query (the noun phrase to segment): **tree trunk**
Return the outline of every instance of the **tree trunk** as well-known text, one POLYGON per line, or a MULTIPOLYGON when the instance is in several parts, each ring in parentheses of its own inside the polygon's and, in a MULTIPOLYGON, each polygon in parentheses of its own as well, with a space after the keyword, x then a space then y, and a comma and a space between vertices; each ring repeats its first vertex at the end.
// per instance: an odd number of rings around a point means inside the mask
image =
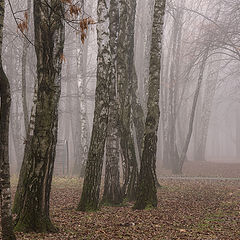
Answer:
POLYGON ((139 156, 141 156, 143 147, 143 143, 144 129, 144 122, 145 118, 144 113, 142 106, 138 97, 138 81, 135 66, 133 66, 133 78, 132 97, 132 116, 135 129, 136 133, 137 144, 139 156))
POLYGON ((144 70, 144 80, 143 87, 144 93, 143 91, 144 104, 143 106, 145 114, 147 113, 147 108, 148 90, 149 71, 150 58, 151 44, 153 18, 154 5, 154 1, 152 0, 150 1, 148 1, 148 13, 149 15, 147 23, 147 28, 144 51, 144 57, 145 61, 144 70))
POLYGON ((103 161, 104 150, 107 133, 108 118, 109 112, 109 107, 110 89, 112 89, 111 74, 110 75, 111 67, 110 41, 109 26, 109 14, 110 0, 98 0, 98 8, 97 10, 98 14, 97 37, 98 44, 97 73, 97 82, 95 96, 95 107, 91 140, 88 155, 85 172, 85 176, 83 185, 83 189, 80 201, 77 209, 81 211, 93 211, 98 209, 99 199, 99 195, 101 180, 103 161))
POLYGON ((204 71, 208 56, 209 52, 209 45, 205 50, 200 68, 200 70, 197 84, 195 92, 192 106, 191 110, 189 123, 187 135, 185 140, 184 144, 180 157, 177 167, 174 170, 174 174, 182 174, 182 170, 183 164, 185 160, 187 152, 191 137, 192 133, 194 120, 196 109, 198 98, 202 83, 204 71))
MULTIPOLYGON (((3 70, 2 65, 2 61, 0 64, 0 95, 1 99, 0 116, 0 142, 1 140, 0 149, 0 206, 1 214, 2 236, 2 240, 9 240, 16 239, 13 230, 13 223, 11 211, 11 200, 10 181, 9 158, 9 146, 8 142, 9 136, 8 137, 9 129, 9 120, 11 100, 10 92, 10 88, 8 80, 3 70)), ((1 13, 4 6, 4 3, 0 1, 0 7, 1 13)), ((0 23, 1 27, 3 27, 1 17, 3 20, 3 15, 0 15, 0 23)))
MULTIPOLYGON (((28 130, 28 112, 27 101, 26 78, 26 72, 27 56, 27 52, 29 44, 28 40, 29 39, 24 38, 23 46, 22 59, 22 102, 23 106, 24 122, 26 136, 27 136, 28 130)), ((28 32, 29 25, 29 21, 31 10, 31 0, 28 0, 27 3, 27 24, 28 28, 26 29, 26 33, 25 33, 27 38, 29 37, 29 30, 28 32)))
MULTIPOLYGON (((18 183, 17 188, 15 195, 13 207, 13 213, 19 213, 20 210, 23 203, 23 196, 24 192, 23 190, 24 182, 24 178, 25 170, 27 167, 28 163, 26 160, 25 162, 26 156, 30 150, 32 139, 35 122, 36 111, 37 95, 38 88, 37 87, 37 82, 35 82, 34 90, 33 103, 31 111, 30 119, 28 128, 28 132, 26 137, 24 153, 22 165, 19 167, 20 170, 18 183)), ((18 165, 19 165, 19 159, 18 161, 18 165)))
MULTIPOLYGON (((104 190, 102 202, 105 204, 116 205, 121 203, 122 201, 122 197, 120 185, 119 161, 119 141, 117 121, 117 115, 118 117, 117 110, 118 112, 117 104, 116 100, 112 99, 111 99, 109 116, 108 129, 108 134, 106 142, 106 166, 105 173, 104 190)), ((112 94, 112 98, 114 95, 115 89, 113 89, 112 94)), ((112 75, 112 79, 114 78, 112 75)))
POLYGON ((134 28, 136 8, 136 0, 120 0, 120 22, 118 42, 118 51, 117 74, 118 91, 119 99, 119 126, 121 141, 120 139, 120 144, 123 155, 124 185, 123 183, 122 191, 123 195, 130 201, 135 199, 136 193, 136 184, 138 172, 134 141, 132 132, 130 127, 131 121, 131 111, 133 75, 134 57, 134 28))
MULTIPOLYGON (((168 111, 168 151, 168 156, 170 163, 164 165, 170 165, 172 169, 177 165, 179 160, 177 144, 177 135, 176 131, 177 127, 176 125, 177 119, 177 113, 178 115, 177 109, 179 101, 179 78, 180 78, 179 74, 181 66, 180 63, 181 44, 182 34, 182 25, 183 11, 180 6, 184 6, 185 2, 184 0, 181 0, 177 9, 173 13, 173 24, 170 42, 171 56, 170 61, 169 78, 168 111)), ((168 53, 168 58, 170 57, 170 53, 168 53)))
POLYGON ((64 42, 64 27, 62 18, 63 8, 63 3, 53 0, 51 3, 51 8, 42 1, 34 1, 34 15, 35 37, 35 48, 37 59, 37 77, 38 83, 35 122, 29 127, 29 136, 27 140, 32 142, 26 144, 24 159, 20 175, 19 184, 17 191, 15 201, 17 212, 16 230, 26 232, 33 231, 37 232, 56 231, 56 229, 51 222, 49 215, 49 202, 52 178, 57 140, 58 118, 58 104, 60 96, 61 86, 61 74, 62 58, 64 42))
POLYGON ((110 108, 109 120, 108 131, 108 136, 106 142, 106 164, 105 173, 104 190, 102 202, 103 204, 116 205, 120 204, 122 201, 122 195, 120 185, 119 161, 119 143, 118 130, 117 126, 113 126, 116 122, 116 115, 113 110, 113 112, 112 113, 110 108))
MULTIPOLYGON (((86 45, 85 45, 83 50, 82 63, 81 62, 82 68, 82 77, 79 88, 80 98, 80 111, 81 131, 81 157, 82 159, 81 164, 80 177, 84 177, 87 159, 88 158, 89 140, 89 130, 87 112, 87 78, 86 74, 87 66, 87 57, 88 49, 86 45)), ((87 43, 88 42, 84 43, 87 44, 87 43)))
POLYGON ((150 55, 149 82, 147 112, 147 116, 145 124, 144 137, 144 147, 141 160, 141 166, 138 184, 137 194, 137 198, 136 202, 134 206, 135 209, 144 209, 150 207, 157 207, 157 192, 155 183, 156 161, 157 140, 157 136, 160 113, 159 108, 160 75, 161 58, 162 42, 162 36, 164 19, 166 0, 155 0, 152 33, 152 39, 150 55))
MULTIPOLYGON (((0 95, 1 99, 0 116, 0 165, 0 206, 1 214, 2 236, 2 240, 9 240, 16 239, 13 230, 13 223, 11 211, 11 202, 10 181, 9 158, 9 146, 8 142, 9 134, 8 136, 9 130, 9 120, 11 100, 10 92, 10 88, 8 80, 3 70, 2 65, 2 61, 0 64, 0 95)), ((3 15, 0 14, 0 23, 1 28, 0 30, 1 34, 0 41, 2 45, 2 31, 3 15)), ((4 0, 2 3, 0 0, 0 6, 1 14, 4 10, 4 0)))
POLYGON ((111 0, 110 5, 110 11, 111 13, 109 17, 110 43, 110 47, 112 60, 111 69, 111 79, 112 83, 111 85, 112 89, 111 89, 109 117, 108 126, 108 134, 106 142, 106 162, 105 177, 103 198, 102 202, 106 204, 115 205, 122 203, 122 197, 120 185, 119 160, 119 142, 118 119, 118 104, 116 90, 116 72, 117 50, 117 41, 119 25, 119 0, 111 0))
POLYGON ((195 160, 202 161, 206 161, 205 153, 208 133, 209 124, 211 115, 213 99, 214 99, 215 94, 218 81, 218 76, 218 72, 214 74, 212 79, 207 79, 206 87, 205 89, 204 100, 202 109, 200 117, 200 128, 198 139, 199 137, 199 143, 197 151, 197 159, 195 160))
POLYGON ((11 211, 11 200, 10 181, 9 158, 9 122, 10 108, 11 102, 10 87, 9 82, 3 70, 2 63, 2 51, 3 31, 3 27, 5 8, 5 0, 0 0, 0 210, 1 214, 2 236, 3 240, 16 240, 13 230, 13 221, 11 211))
MULTIPOLYGON (((78 123, 79 133, 80 134, 79 139, 76 139, 76 142, 78 142, 78 149, 75 149, 79 155, 79 157, 76 156, 74 164, 73 174, 77 175, 80 177, 84 177, 87 159, 88 155, 89 141, 89 131, 87 113, 87 75, 86 75, 88 60, 88 37, 85 41, 83 46, 80 39, 78 35, 77 38, 76 45, 77 51, 77 80, 76 84, 80 86, 77 87, 77 94, 79 95, 79 99, 77 101, 77 108, 80 119, 78 123)), ((75 133, 75 138, 79 138, 78 137, 75 133)), ((84 0, 83 2, 82 4, 84 4, 84 0)))

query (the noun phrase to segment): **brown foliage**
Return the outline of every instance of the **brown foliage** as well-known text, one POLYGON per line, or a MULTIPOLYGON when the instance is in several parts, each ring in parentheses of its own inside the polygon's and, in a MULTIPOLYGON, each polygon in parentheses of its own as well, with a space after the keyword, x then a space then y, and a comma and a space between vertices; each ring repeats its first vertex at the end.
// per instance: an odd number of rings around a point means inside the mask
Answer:
POLYGON ((19 22, 17 26, 19 30, 20 30, 23 34, 25 30, 28 30, 28 14, 26 10, 24 13, 24 21, 23 19, 20 23, 19 22))
MULTIPOLYGON (((158 208, 141 211, 132 210, 132 203, 126 203, 122 206, 116 207, 110 207, 106 206, 102 207, 100 211, 88 213, 76 211, 76 207, 79 199, 82 182, 77 179, 55 178, 53 181, 53 189, 51 201, 51 215, 54 222, 59 228, 59 233, 49 234, 27 233, 29 234, 17 233, 18 239, 38 240, 43 239, 62 240, 66 239, 117 240, 122 239, 161 240, 184 240, 208 240, 212 239, 227 240, 239 240, 240 232, 239 226, 240 222, 240 181, 178 180, 161 180, 162 187, 158 190, 158 208)), ((215 171, 216 165, 212 165, 211 171, 215 171)), ((232 168, 230 163, 223 168, 232 168)), ((239 174, 230 176, 239 178, 239 174)))

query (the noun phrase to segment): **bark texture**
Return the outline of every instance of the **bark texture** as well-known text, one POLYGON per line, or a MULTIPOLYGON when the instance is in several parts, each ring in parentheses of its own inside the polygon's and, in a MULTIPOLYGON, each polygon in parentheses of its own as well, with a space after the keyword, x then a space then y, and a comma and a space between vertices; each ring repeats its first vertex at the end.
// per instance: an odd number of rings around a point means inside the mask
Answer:
POLYGON ((152 33, 152 39, 150 55, 149 82, 148 93, 147 112, 147 116, 145 124, 144 137, 144 146, 141 161, 141 165, 137 193, 137 198, 136 202, 134 206, 135 209, 143 209, 151 207, 157 207, 157 194, 155 177, 156 175, 156 161, 157 139, 157 134, 160 114, 159 107, 160 76, 161 57, 162 43, 162 38, 164 18, 166 1, 164 0, 155 0, 152 33))
POLYGON ((119 142, 118 119, 118 104, 116 86, 116 72, 117 50, 117 44, 119 24, 119 0, 110 0, 110 13, 109 18, 110 23, 109 25, 110 33, 110 37, 111 63, 111 82, 112 80, 110 95, 110 105, 108 125, 108 129, 106 145, 106 164, 105 173, 104 190, 102 202, 105 204, 116 205, 122 203, 122 197, 120 185, 119 160, 119 142))
MULTIPOLYGON (((0 95, 1 99, 0 114, 0 204, 1 214, 2 236, 2 240, 9 240, 16 239, 13 230, 13 224, 11 210, 11 200, 10 181, 9 158, 9 135, 8 137, 9 129, 9 120, 11 100, 10 92, 10 88, 8 80, 4 72, 2 67, 2 63, 0 63, 0 95)), ((0 11, 3 6, 0 1, 0 11)), ((2 26, 0 22, 0 29, 2 26)), ((0 20, 1 22, 1 16, 0 14, 0 20)))
POLYGON ((13 230, 13 223, 11 211, 11 199, 10 182, 9 159, 9 121, 10 109, 11 101, 10 88, 9 82, 3 70, 2 63, 2 50, 3 32, 3 28, 5 5, 5 0, 0 0, 0 105, 0 165, 0 208, 1 214, 2 236, 3 240, 16 240, 13 230))
POLYGON ((77 209, 81 211, 93 211, 98 209, 99 201, 99 195, 101 180, 103 160, 104 151, 105 143, 107 135, 107 130, 109 110, 109 103, 111 84, 110 74, 111 68, 110 42, 109 25, 109 14, 110 0, 98 0, 98 6, 97 11, 98 15, 97 36, 98 47, 97 70, 97 82, 95 96, 95 107, 91 140, 89 149, 87 162, 86 165, 84 182, 83 186, 83 190, 79 204, 77 209))
POLYGON ((33 231, 37 232, 56 231, 56 229, 51 222, 49 215, 49 202, 51 186, 57 139, 58 113, 58 106, 61 88, 61 74, 62 58, 64 42, 64 26, 62 18, 63 8, 63 3, 57 0, 47 1, 36 1, 34 3, 35 48, 37 59, 37 96, 35 108, 35 116, 32 122, 30 119, 29 134, 25 148, 24 158, 20 174, 18 187, 15 198, 15 210, 17 214, 16 230, 26 232, 33 231))
POLYGON ((123 159, 122 158, 123 163, 124 183, 123 182, 122 192, 127 199, 131 201, 135 199, 136 195, 136 187, 138 171, 134 142, 133 135, 130 127, 131 121, 131 109, 133 80, 134 52, 134 28, 136 9, 136 0, 120 0, 120 22, 118 44, 118 51, 117 74, 117 84, 119 99, 119 118, 120 142, 123 159))

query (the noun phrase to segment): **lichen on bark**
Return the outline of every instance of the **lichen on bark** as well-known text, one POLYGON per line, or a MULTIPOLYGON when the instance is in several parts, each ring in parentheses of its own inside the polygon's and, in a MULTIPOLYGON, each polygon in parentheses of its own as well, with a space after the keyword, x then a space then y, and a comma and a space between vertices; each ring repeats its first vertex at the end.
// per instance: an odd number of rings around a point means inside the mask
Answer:
POLYGON ((16 239, 15 235, 13 231, 13 222, 11 210, 11 201, 10 180, 9 157, 9 120, 11 101, 10 85, 8 80, 3 69, 2 62, 2 53, 3 31, 3 27, 5 8, 5 0, 0 0, 0 209, 1 215, 2 237, 3 240, 14 240, 16 239))
POLYGON ((35 1, 34 1, 35 48, 37 60, 37 99, 35 105, 35 116, 34 121, 30 121, 29 133, 27 137, 27 143, 25 147, 24 159, 20 173, 16 195, 14 208, 17 214, 15 230, 29 232, 31 231, 40 232, 54 232, 58 230, 51 222, 49 214, 49 204, 52 178, 57 140, 58 112, 58 106, 61 89, 61 72, 62 62, 61 58, 63 53, 64 40, 63 7, 63 3, 56 0, 51 1, 51 8, 42 1, 35 1))
POLYGON ((109 14, 110 0, 98 0, 98 6, 97 11, 98 15, 97 34, 98 49, 97 66, 97 79, 95 97, 95 106, 92 133, 87 162, 86 164, 85 175, 82 194, 80 201, 78 205, 77 210, 84 211, 94 211, 98 209, 99 205, 99 196, 101 180, 103 161, 104 150, 107 133, 108 118, 109 112, 110 95, 110 91, 112 83, 110 77, 111 64, 110 45, 109 22, 109 14))

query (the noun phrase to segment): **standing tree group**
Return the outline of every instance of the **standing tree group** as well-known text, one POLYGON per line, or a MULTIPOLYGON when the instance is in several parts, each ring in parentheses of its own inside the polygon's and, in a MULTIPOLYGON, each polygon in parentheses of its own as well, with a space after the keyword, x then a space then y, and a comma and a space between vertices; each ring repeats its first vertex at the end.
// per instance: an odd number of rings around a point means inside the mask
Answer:
POLYGON ((58 230, 51 221, 49 212, 51 187, 59 135, 68 136, 72 143, 73 175, 84 176, 83 190, 77 209, 81 211, 96 211, 102 204, 117 205, 126 200, 135 202, 134 209, 143 209, 157 207, 157 157, 161 158, 164 167, 169 169, 175 174, 181 174, 184 163, 188 157, 191 139, 193 139, 194 159, 201 162, 205 157, 209 125, 213 103, 219 80, 219 71, 214 69, 230 64, 235 68, 240 59, 239 46, 239 8, 235 0, 231 0, 229 5, 224 1, 218 1, 199 3, 188 0, 171 1, 161 0, 148 1, 136 0, 97 0, 97 22, 83 11, 95 1, 53 0, 26 0, 27 10, 21 23, 16 15, 22 11, 13 11, 12 1, 8 1, 12 13, 23 38, 20 57, 15 57, 13 62, 18 68, 15 75, 9 70, 8 61, 3 62, 3 27, 5 8, 5 0, 0 0, 0 165, 0 197, 2 232, 3 240, 15 240, 11 210, 10 171, 9 166, 9 142, 12 142, 19 167, 23 156, 13 208, 16 217, 15 230, 23 232, 54 232, 58 230), (96 25, 97 34, 96 81, 95 95, 89 89, 88 54, 92 54, 89 25, 96 25), (91 137, 88 137, 88 100, 94 96, 95 100, 91 137), (19 147, 21 140, 21 125, 24 125, 24 154, 20 154, 19 147), (21 107, 23 120, 21 124, 17 94, 19 84, 21 88, 21 107), (63 132, 60 127, 68 110, 71 124, 65 124, 63 132), (100 201, 100 190, 104 167, 104 190, 100 201), (74 49, 69 46, 72 33, 77 34, 74 38, 74 49), (30 60, 30 47, 34 47, 35 57, 30 60), (60 112, 63 97, 67 97, 64 103, 64 113, 60 112), (17 76, 21 71, 21 80, 17 81, 13 76, 17 76), (229 12, 235 17, 233 22, 228 18, 229 12), (12 95, 15 100, 10 110, 12 95), (29 94, 28 89, 34 89, 34 93, 29 94), (219 64, 218 58, 226 57, 219 64), (9 91, 15 84, 17 89, 9 91), (4 69, 8 70, 9 81, 4 69), (28 83, 29 78, 36 79, 28 83))

